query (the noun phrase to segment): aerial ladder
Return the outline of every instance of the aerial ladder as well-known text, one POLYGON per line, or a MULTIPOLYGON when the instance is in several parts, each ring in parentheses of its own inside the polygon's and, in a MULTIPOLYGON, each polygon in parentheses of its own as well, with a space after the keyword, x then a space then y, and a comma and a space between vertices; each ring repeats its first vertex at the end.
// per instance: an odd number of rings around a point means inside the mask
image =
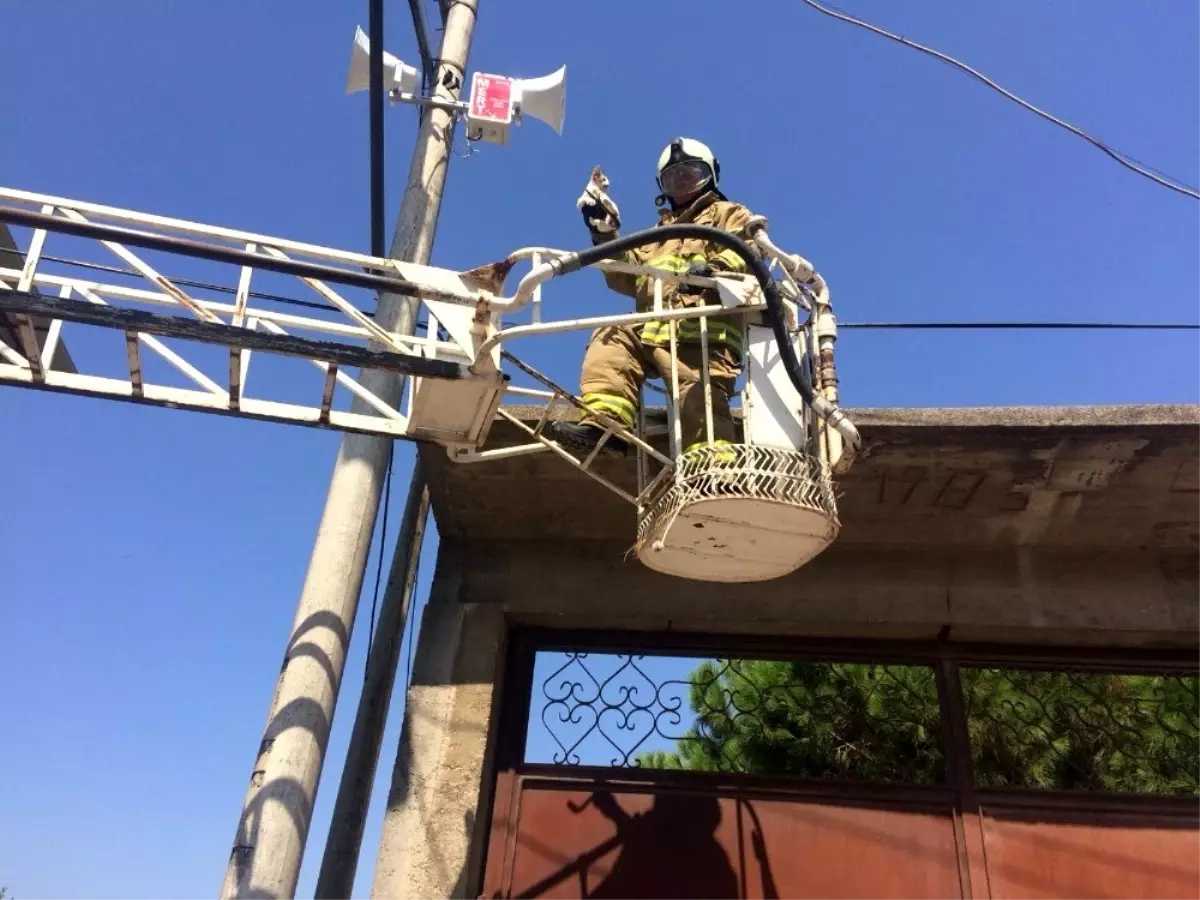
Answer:
POLYGON ((0 317, 8 322, 16 344, 0 340, 0 384, 432 443, 444 448, 453 463, 471 465, 532 454, 552 454, 632 504, 636 517, 635 555, 648 567, 674 576, 722 582, 758 581, 786 575, 833 543, 840 529, 832 479, 849 468, 860 445, 859 433, 838 407, 834 346, 837 334, 828 285, 809 262, 774 245, 761 216, 748 227, 754 246, 720 230, 694 225, 661 226, 578 252, 542 247, 519 248, 502 260, 461 272, 31 192, 0 188, 0 221, 31 230, 25 259, 0 257, 0 317), (708 443, 684 453, 678 412, 679 376, 675 363, 660 389, 666 399, 665 442, 656 439, 641 403, 637 429, 599 415, 603 438, 587 455, 553 439, 546 426, 557 415, 584 408, 578 397, 508 351, 512 341, 651 320, 667 322, 673 359, 681 321, 698 320, 708 443), (741 315, 746 336, 741 443, 715 451, 707 359, 707 320, 712 315, 741 315), (587 268, 652 277, 656 305, 650 312, 556 319, 542 293, 549 282, 587 268), (633 265, 617 258, 626 249, 676 236, 710 239, 744 257, 749 274, 702 277, 633 265), (319 371, 321 387, 307 403, 250 393, 251 361, 260 353, 304 359, 319 371), (77 361, 78 371, 59 371, 50 366, 65 327, 111 330, 124 335, 123 359, 77 361), (413 298, 420 302, 424 319, 413 335, 388 332, 347 295, 364 290, 413 298), (612 482, 595 464, 605 442, 616 437, 636 453, 636 492, 612 482), (269 274, 297 279, 315 296, 303 314, 280 310, 254 285, 269 274), (682 309, 663 309, 663 288, 672 281, 699 286, 718 301, 682 309), (407 379, 399 403, 390 402, 363 384, 364 370, 382 370, 407 379), (102 247, 118 266, 51 254, 55 242, 102 247), (189 259, 189 268, 205 267, 207 279, 168 277, 155 264, 162 253, 189 259), (506 396, 534 397, 543 404, 536 422, 525 421, 501 405, 506 396), (488 431, 497 419, 507 421, 524 439, 513 446, 488 447, 488 431), (179 373, 188 386, 156 379, 142 361, 148 351, 179 373), (217 366, 212 351, 184 356, 184 345, 222 347, 217 366), (349 410, 335 404, 339 386, 357 400, 349 410), (39 346, 34 322, 47 329, 39 346))

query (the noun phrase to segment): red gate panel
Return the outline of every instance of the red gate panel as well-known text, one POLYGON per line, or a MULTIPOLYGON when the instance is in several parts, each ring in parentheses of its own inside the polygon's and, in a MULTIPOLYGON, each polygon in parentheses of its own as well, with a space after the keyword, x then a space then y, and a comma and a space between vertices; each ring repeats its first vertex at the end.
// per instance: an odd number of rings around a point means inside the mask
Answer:
POLYGON ((983 820, 984 844, 992 896, 1040 898, 1200 898, 1200 843, 1195 816, 1165 817, 1131 816, 1095 811, 1066 814, 1057 811, 1037 815, 985 809, 983 820))
POLYGON ((743 647, 732 637, 524 632, 510 644, 490 813, 490 835, 481 876, 484 897, 582 898, 969 897, 1200 898, 1200 767, 1195 750, 1200 728, 1200 692, 1194 659, 1161 654, 1050 649, 749 640, 743 647))
POLYGON ((558 898, 642 897, 649 898, 961 897, 959 861, 949 800, 941 806, 786 797, 741 797, 718 791, 652 788, 645 790, 557 784, 540 779, 520 778, 513 794, 508 828, 489 853, 489 877, 484 896, 558 898))

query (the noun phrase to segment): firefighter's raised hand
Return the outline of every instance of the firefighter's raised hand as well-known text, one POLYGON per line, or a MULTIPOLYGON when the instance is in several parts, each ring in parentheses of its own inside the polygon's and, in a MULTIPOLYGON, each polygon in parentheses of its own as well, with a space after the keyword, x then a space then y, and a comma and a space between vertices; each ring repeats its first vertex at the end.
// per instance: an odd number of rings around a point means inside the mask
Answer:
POLYGON ((620 226, 619 209, 606 192, 610 183, 599 167, 595 167, 585 189, 578 199, 576 204, 582 213, 586 225, 594 238, 614 236, 620 226))

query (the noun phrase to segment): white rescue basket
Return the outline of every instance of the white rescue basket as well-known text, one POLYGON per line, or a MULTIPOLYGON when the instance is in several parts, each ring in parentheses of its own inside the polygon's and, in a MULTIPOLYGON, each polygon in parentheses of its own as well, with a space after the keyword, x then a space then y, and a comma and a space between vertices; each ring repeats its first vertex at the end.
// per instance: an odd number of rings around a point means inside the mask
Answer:
MULTIPOLYGON (((742 441, 733 445, 713 443, 711 390, 705 390, 705 413, 709 443, 682 453, 674 452, 680 441, 677 387, 669 391, 668 432, 676 462, 667 479, 638 506, 637 556, 648 568, 678 577, 717 582, 748 582, 772 579, 788 574, 817 556, 836 539, 840 528, 828 457, 821 436, 822 430, 784 372, 772 329, 748 324, 742 408, 742 441)), ((801 364, 811 368, 811 335, 803 328, 796 333, 796 351, 801 364)), ((646 481, 651 471, 650 460, 640 459, 639 474, 646 481)))

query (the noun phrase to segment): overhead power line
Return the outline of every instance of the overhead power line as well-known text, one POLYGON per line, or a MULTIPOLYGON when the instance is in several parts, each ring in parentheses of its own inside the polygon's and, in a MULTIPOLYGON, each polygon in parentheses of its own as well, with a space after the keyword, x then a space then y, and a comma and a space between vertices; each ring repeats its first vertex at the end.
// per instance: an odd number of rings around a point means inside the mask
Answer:
MULTIPOLYGON (((1087 331, 1120 330, 1135 331, 1200 331, 1200 323, 1186 322, 839 322, 838 328, 906 331, 957 330, 1002 330, 1087 331)), ((74 266, 78 268, 134 277, 143 277, 140 272, 114 265, 86 262, 82 259, 70 259, 42 254, 43 262, 74 266)), ((248 294, 253 298, 328 312, 333 307, 308 300, 252 290, 248 294)), ((185 287, 200 288, 222 294, 235 294, 237 289, 218 284, 165 275, 168 281, 185 287)), ((20 253, 0 246, 0 255, 7 254, 20 258, 20 253)), ((374 316, 374 311, 358 309, 365 316, 374 316)), ((418 322, 418 328, 426 328, 427 322, 418 322)))
POLYGON ((394 441, 388 448, 388 456, 384 474, 384 491, 381 532, 370 614, 370 619, 366 657, 364 664, 364 679, 369 669, 370 659, 376 628, 376 619, 382 575, 383 560, 387 550, 388 519, 394 459, 394 441))
POLYGON ((1171 176, 1165 176, 1096 138, 1074 125, 1056 117, 1037 107, 1004 88, 977 70, 944 53, 891 32, 839 10, 832 9, 814 0, 802 0, 809 6, 826 15, 862 28, 922 52, 965 72, 1015 103, 1092 144, 1117 162, 1144 177, 1175 192, 1200 200, 1200 191, 1171 176))
MULTIPOLYGON (((41 260, 82 269, 139 278, 145 277, 140 272, 127 268, 66 258, 43 254, 41 260)), ((252 290, 247 293, 250 298, 265 300, 300 307, 325 311, 332 309, 329 304, 306 300, 265 292, 252 290)), ((236 288, 211 283, 172 276, 163 276, 169 281, 178 285, 207 290, 232 296, 237 293, 236 288)), ((21 252, 0 247, 0 255, 6 254, 22 260, 21 252)), ((363 315, 374 316, 372 311, 358 309, 363 315)))
MULTIPOLYGON (((1084 322, 1025 322, 981 321, 977 322, 839 322, 839 327, 847 329, 900 330, 1155 330, 1166 331, 1200 331, 1200 323, 1084 322)), ((41 260, 84 269, 142 278, 141 273, 131 269, 43 254, 41 260)), ((328 311, 332 308, 326 304, 265 292, 249 291, 249 297, 296 306, 328 311)), ((237 289, 222 285, 170 276, 163 276, 173 283, 233 295, 237 289)), ((20 255, 18 251, 0 248, 0 254, 20 255)), ((373 316, 374 311, 359 309, 364 315, 373 316)), ((418 321, 418 328, 425 327, 428 323, 418 321)))
POLYGON ((909 330, 1122 330, 1147 330, 1200 331, 1200 323, 1125 323, 1103 322, 840 322, 837 327, 847 329, 909 330))

